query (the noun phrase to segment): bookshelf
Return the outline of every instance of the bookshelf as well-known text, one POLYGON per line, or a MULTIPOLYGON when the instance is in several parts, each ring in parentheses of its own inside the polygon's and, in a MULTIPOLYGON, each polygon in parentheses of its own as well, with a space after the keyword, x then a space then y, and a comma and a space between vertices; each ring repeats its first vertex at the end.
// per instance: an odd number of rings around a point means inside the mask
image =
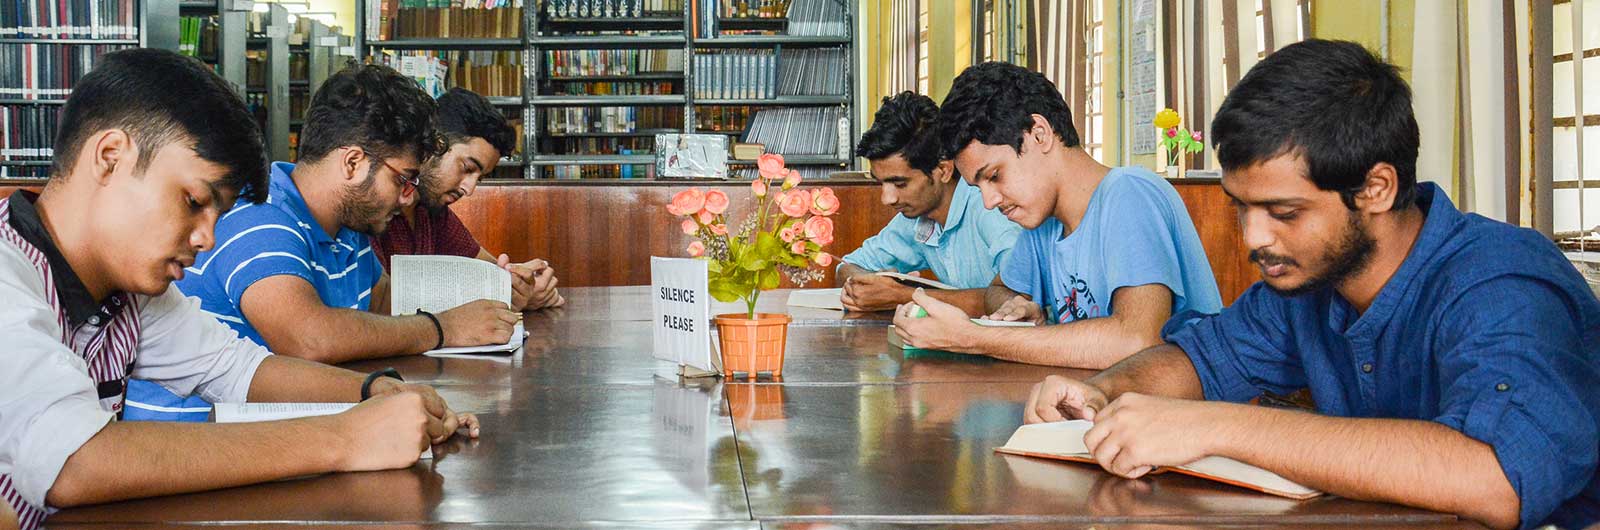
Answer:
POLYGON ((52 156, 56 122, 76 80, 93 67, 101 54, 137 46, 178 50, 179 34, 177 25, 165 22, 178 19, 181 0, 136 0, 130 3, 90 0, 61 6, 65 20, 47 21, 33 20, 28 13, 6 12, 0 19, 0 129, 0 178, 42 179, 47 177, 52 156), (21 64, 25 56, 34 69, 25 76, 21 64))
POLYGON ((214 67, 218 74, 231 85, 242 92, 246 83, 245 51, 247 16, 252 3, 244 0, 178 0, 180 30, 178 51, 194 56, 214 67))
MULTIPOLYGON (((851 63, 854 59, 856 3, 845 0, 796 0, 782 4, 801 17, 783 16, 777 2, 752 1, 749 16, 737 16, 714 0, 523 0, 519 8, 522 25, 515 34, 483 35, 416 31, 418 19, 426 31, 443 16, 450 20, 472 15, 442 7, 450 3, 431 0, 359 0, 358 54, 368 61, 401 64, 393 55, 405 51, 435 54, 515 50, 520 57, 520 97, 501 94, 490 96, 490 101, 521 121, 521 158, 503 161, 494 178, 622 178, 646 176, 653 172, 653 142, 655 134, 691 132, 726 135, 734 142, 749 138, 752 118, 761 112, 820 108, 848 122, 842 143, 835 123, 827 127, 827 137, 785 154, 789 163, 814 177, 853 168, 854 158, 837 149, 852 147, 857 130, 851 63), (770 55, 767 64, 743 63, 746 68, 768 68, 766 92, 712 93, 697 94, 696 58, 741 53, 770 55), (824 95, 788 90, 778 82, 779 73, 802 64, 803 53, 836 55, 836 67, 824 77, 842 78, 824 95), (599 62, 607 65, 568 72, 569 60, 599 62)), ((730 161, 731 172, 737 176, 753 175, 753 163, 730 161)), ((785 79, 819 73, 815 68, 788 74, 785 79)), ((458 85, 458 80, 445 76, 439 90, 458 85)), ((715 73, 707 70, 700 81, 716 81, 715 73)), ((777 120, 767 133, 784 129, 777 120)))

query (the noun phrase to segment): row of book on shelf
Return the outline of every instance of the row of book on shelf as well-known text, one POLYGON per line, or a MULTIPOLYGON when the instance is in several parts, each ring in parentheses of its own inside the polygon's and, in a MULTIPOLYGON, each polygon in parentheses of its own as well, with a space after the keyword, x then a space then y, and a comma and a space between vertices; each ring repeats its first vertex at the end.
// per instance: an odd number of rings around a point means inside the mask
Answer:
POLYGON ((847 50, 841 48, 785 49, 778 56, 771 50, 721 50, 695 55, 694 95, 702 99, 761 99, 779 96, 843 96, 847 93, 846 76, 839 74, 849 69, 847 50))
POLYGON ((437 96, 450 87, 460 87, 487 97, 522 97, 522 69, 521 52, 513 50, 383 50, 368 58, 370 62, 388 66, 417 81, 431 94, 437 96))
POLYGON ((554 136, 593 133, 628 133, 646 129, 681 129, 683 121, 683 108, 674 106, 631 106, 627 107, 566 107, 545 109, 545 130, 548 135, 554 136))
POLYGON ((179 53, 193 57, 216 57, 220 27, 215 17, 205 17, 185 16, 180 17, 179 53))
POLYGON ((76 38, 99 39, 138 39, 138 17, 137 0, 2 0, 0 4, 0 38, 76 38))
POLYGON ((543 91, 544 95, 571 95, 586 96, 595 95, 604 96, 627 95, 670 95, 678 93, 677 88, 678 83, 650 81, 640 82, 597 82, 575 81, 557 81, 549 84, 547 88, 543 91))
POLYGON ((805 108, 779 108, 765 109, 757 112, 744 136, 746 142, 764 144, 768 152, 790 155, 829 155, 847 159, 851 144, 851 132, 848 118, 842 107, 809 107, 805 108))
POLYGON ((682 12, 684 0, 546 0, 544 3, 546 16, 557 18, 609 18, 640 17, 653 14, 678 15, 682 12))
POLYGON ((661 50, 655 49, 616 49, 612 50, 554 50, 545 52, 545 68, 548 76, 554 77, 595 76, 629 76, 644 73, 682 73, 684 52, 680 49, 661 50))
POLYGON ((521 37, 523 20, 523 0, 366 0, 369 35, 379 40, 414 38, 488 38, 515 39, 521 37))
POLYGON ((64 99, 69 95, 76 81, 93 68, 100 56, 112 51, 133 47, 128 45, 6 43, 0 45, 0 98, 37 100, 64 99))
POLYGON ((0 160, 48 160, 53 155, 52 144, 62 108, 56 105, 2 105, 0 109, 0 131, 5 132, 0 137, 0 160))
MULTIPOLYGON (((720 23, 727 18, 786 18, 785 34, 795 36, 845 37, 849 35, 849 0, 785 0, 774 2, 759 2, 752 16, 751 0, 696 0, 692 7, 694 21, 694 37, 705 38, 728 33, 720 23)), ((737 32, 767 33, 769 30, 742 30, 737 32)))

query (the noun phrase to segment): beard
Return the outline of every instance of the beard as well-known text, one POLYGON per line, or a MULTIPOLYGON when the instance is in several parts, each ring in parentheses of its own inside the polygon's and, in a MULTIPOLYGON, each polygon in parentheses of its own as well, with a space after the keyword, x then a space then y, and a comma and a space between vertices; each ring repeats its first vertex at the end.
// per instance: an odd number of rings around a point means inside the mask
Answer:
POLYGON ((372 193, 376 169, 370 171, 364 182, 344 190, 337 211, 337 215, 340 225, 373 237, 381 235, 387 228, 394 210, 386 205, 372 193))
MULTIPOLYGON (((1298 286, 1279 288, 1267 282, 1268 287, 1285 296, 1293 297, 1337 286, 1349 278, 1363 271, 1370 262, 1375 246, 1375 241, 1367 232, 1357 213, 1350 211, 1346 228, 1331 251, 1325 255, 1323 268, 1298 286)), ((1251 261, 1267 266, 1280 264, 1299 265, 1294 259, 1257 250, 1252 250, 1249 257, 1251 261)))
POLYGON ((449 205, 445 196, 454 190, 440 189, 438 182, 441 178, 441 157, 434 157, 429 161, 425 163, 421 171, 422 177, 416 204, 436 216, 442 214, 449 205))

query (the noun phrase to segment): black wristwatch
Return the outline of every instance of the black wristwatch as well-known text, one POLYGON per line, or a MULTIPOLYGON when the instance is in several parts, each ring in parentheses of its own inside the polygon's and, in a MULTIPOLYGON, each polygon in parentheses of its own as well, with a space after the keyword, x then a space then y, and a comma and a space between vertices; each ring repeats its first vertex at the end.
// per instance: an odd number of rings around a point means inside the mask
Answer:
POLYGON ((382 370, 373 372, 367 375, 361 387, 361 400, 365 401, 371 398, 371 386, 379 377, 390 377, 400 381, 404 381, 399 372, 393 367, 389 367, 382 370))

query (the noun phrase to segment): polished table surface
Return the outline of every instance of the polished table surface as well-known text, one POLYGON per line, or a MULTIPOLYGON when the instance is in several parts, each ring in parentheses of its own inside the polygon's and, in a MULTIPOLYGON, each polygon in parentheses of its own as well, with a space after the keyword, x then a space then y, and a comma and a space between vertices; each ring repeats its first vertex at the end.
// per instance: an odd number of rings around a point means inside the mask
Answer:
POLYGON ((1022 405, 1032 384, 1050 374, 1090 375, 1084 372, 1002 362, 974 356, 901 351, 886 344, 887 315, 784 307, 786 292, 764 294, 759 310, 794 314, 783 379, 679 379, 672 364, 652 359, 650 303, 646 287, 564 289, 568 307, 525 315, 529 336, 523 350, 510 357, 471 359, 414 356, 349 364, 362 372, 394 365, 411 381, 433 383, 457 410, 476 412, 484 423, 481 440, 469 441, 457 437, 436 448, 437 458, 403 470, 325 475, 203 493, 131 501, 62 511, 48 520, 49 528, 156 528, 193 525, 270 528, 338 525, 342 528, 651 528, 668 529, 1131 528, 1344 526, 1366 528, 1479 528, 1448 515, 1333 497, 1296 502, 1171 473, 1129 481, 1086 466, 993 453, 1021 422, 1022 405))

